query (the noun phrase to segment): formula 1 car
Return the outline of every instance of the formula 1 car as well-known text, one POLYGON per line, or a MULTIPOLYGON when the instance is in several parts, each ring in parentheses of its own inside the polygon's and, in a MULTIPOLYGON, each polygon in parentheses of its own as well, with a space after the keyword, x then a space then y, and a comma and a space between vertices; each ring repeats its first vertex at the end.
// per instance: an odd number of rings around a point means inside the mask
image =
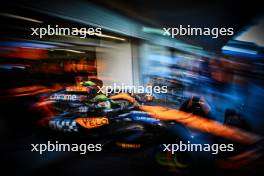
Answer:
POLYGON ((72 134, 78 133, 81 137, 103 141, 104 149, 115 150, 145 150, 147 147, 152 149, 151 155, 158 165, 167 168, 173 168, 174 172, 187 173, 195 167, 199 167, 203 161, 217 167, 224 167, 230 169, 230 164, 225 164, 233 160, 238 164, 240 160, 244 161, 236 166, 241 167, 248 163, 263 156, 262 137, 245 131, 229 124, 222 124, 214 120, 210 114, 210 108, 204 99, 195 97, 186 100, 178 110, 159 106, 151 106, 143 105, 144 96, 139 95, 119 94, 108 97, 103 94, 96 91, 96 84, 91 81, 86 81, 75 87, 67 88, 49 95, 48 98, 41 100, 48 103, 49 117, 40 120, 43 127, 60 132, 66 132, 72 134), (221 153, 216 156, 212 156, 205 152, 200 153, 194 152, 177 152, 175 153, 165 152, 161 144, 173 144, 180 141, 195 143, 233 143, 237 149, 235 152, 221 153), (254 154, 253 158, 250 156, 254 154))

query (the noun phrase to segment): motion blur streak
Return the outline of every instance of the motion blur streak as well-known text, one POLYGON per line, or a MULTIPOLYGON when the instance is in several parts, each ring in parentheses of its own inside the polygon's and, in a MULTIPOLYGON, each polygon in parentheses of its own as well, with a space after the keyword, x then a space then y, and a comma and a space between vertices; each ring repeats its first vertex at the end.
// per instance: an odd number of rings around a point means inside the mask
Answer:
POLYGON ((166 108, 158 106, 141 106, 140 109, 144 111, 149 112, 151 113, 153 117, 162 120, 174 120, 183 124, 193 129, 195 129, 212 134, 218 136, 223 137, 230 140, 245 144, 253 144, 260 140, 261 138, 260 136, 252 134, 253 133, 246 132, 240 129, 224 125, 216 121, 211 120, 178 110, 166 108))
POLYGON ((7 90, 7 94, 8 92, 10 97, 15 96, 13 97, 26 96, 30 96, 37 95, 41 93, 49 93, 57 91, 61 89, 63 87, 57 84, 55 86, 51 88, 44 86, 38 85, 32 86, 28 86, 16 88, 14 88, 7 90))
POLYGON ((23 59, 32 60, 39 60, 47 57, 48 55, 48 51, 44 49, 39 48, 21 47, 0 47, 0 51, 1 51, 6 54, 4 54, 0 53, 1 58, 2 57, 11 58, 23 59))
POLYGON ((38 20, 26 17, 15 15, 14 14, 0 13, 1 16, 4 16, 17 19, 28 21, 38 23, 43 23, 43 22, 38 20))

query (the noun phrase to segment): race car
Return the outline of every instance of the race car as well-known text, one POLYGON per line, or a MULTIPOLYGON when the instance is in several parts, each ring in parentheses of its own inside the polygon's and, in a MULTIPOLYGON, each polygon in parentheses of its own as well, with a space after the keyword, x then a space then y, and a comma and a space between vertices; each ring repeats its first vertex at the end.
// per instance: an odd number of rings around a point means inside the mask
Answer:
POLYGON ((152 149, 151 155, 158 165, 167 168, 172 168, 178 172, 184 173, 201 164, 200 161, 227 168, 229 166, 220 161, 227 161, 234 156, 237 162, 243 157, 244 162, 240 166, 257 159, 249 156, 253 153, 259 158, 263 156, 262 142, 262 137, 232 126, 228 124, 223 124, 214 120, 210 115, 210 108, 204 99, 193 97, 185 101, 179 109, 173 109, 165 107, 144 105, 143 101, 136 101, 140 96, 131 95, 122 93, 108 97, 101 93, 99 94, 95 91, 90 91, 97 86, 91 81, 82 84, 85 88, 63 90, 54 93, 48 97, 50 111, 56 111, 52 115, 45 119, 45 123, 42 123, 46 128, 60 132, 74 134, 78 133, 83 137, 97 139, 104 142, 104 149, 113 150, 145 150, 147 147, 152 149), (213 162, 211 157, 208 157, 208 153, 198 154, 194 152, 180 152, 172 153, 163 151, 162 144, 172 144, 180 141, 208 143, 232 143, 240 149, 235 152, 229 152, 228 155, 220 154, 214 157, 213 162), (89 91, 85 90, 89 87, 89 91))

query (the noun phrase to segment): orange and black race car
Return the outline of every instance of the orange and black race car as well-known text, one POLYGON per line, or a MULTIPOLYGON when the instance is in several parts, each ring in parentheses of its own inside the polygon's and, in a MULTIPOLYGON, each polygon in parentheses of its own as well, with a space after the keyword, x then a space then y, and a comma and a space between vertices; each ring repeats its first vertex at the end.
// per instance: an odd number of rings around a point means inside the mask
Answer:
POLYGON ((247 166, 263 157, 263 147, 262 137, 247 131, 239 125, 233 125, 227 121, 223 124, 213 119, 210 115, 210 107, 204 99, 195 97, 186 100, 179 109, 174 109, 160 106, 148 105, 143 105, 137 100, 139 96, 131 95, 123 93, 114 95, 108 97, 103 94, 99 94, 92 90, 95 85, 92 81, 83 83, 80 88, 72 90, 74 88, 59 91, 43 98, 36 106, 38 109, 42 109, 45 115, 38 123, 47 129, 51 129, 61 134, 67 131, 67 135, 72 134, 76 137, 81 137, 82 140, 91 139, 102 142, 105 150, 130 150, 135 151, 140 150, 151 149, 150 154, 159 166, 172 168, 174 171, 183 173, 188 172, 190 168, 202 166, 204 162, 213 166, 229 169, 235 169, 243 166, 247 166), (227 152, 219 152, 218 155, 213 155, 209 152, 203 151, 199 152, 185 151, 171 151, 174 144, 179 142, 200 144, 232 144, 233 151, 227 152), (163 148, 167 145, 167 151, 163 148))

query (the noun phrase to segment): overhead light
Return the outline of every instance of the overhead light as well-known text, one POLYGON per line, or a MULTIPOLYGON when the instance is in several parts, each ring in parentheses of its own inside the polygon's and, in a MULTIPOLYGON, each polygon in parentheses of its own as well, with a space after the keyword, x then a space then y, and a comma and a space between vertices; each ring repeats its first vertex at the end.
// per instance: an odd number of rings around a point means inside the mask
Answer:
MULTIPOLYGON (((126 41, 126 39, 114 36, 105 34, 100 33, 102 34, 98 33, 93 33, 93 35, 95 35, 99 37, 108 38, 109 38, 122 41, 126 41)), ((92 33, 87 31, 86 33, 89 35, 92 33)), ((80 29, 78 32, 81 33, 80 29)))
POLYGON ((86 52, 76 50, 68 49, 53 49, 55 50, 50 50, 52 51, 56 50, 65 51, 76 53, 82 54, 86 52))
POLYGON ((143 30, 142 28, 143 32, 148 33, 158 34, 159 35, 163 35, 164 31, 163 30, 158 28, 148 27, 143 26, 143 30))
POLYGON ((32 22, 39 23, 43 23, 43 21, 41 21, 34 19, 26 17, 16 15, 12 14, 4 13, 0 13, 1 16, 5 16, 6 17, 18 19, 32 22))
POLYGON ((126 41, 126 39, 113 36, 104 34, 100 34, 96 33, 95 35, 100 36, 98 37, 109 38, 122 41, 126 41))

